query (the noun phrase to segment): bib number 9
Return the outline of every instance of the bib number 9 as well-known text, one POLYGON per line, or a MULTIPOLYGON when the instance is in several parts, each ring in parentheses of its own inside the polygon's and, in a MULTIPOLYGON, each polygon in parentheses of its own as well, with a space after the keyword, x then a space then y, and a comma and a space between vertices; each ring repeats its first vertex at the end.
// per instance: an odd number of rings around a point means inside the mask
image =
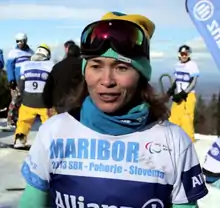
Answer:
POLYGON ((38 83, 37 82, 33 82, 32 85, 34 90, 36 90, 38 87, 38 83))

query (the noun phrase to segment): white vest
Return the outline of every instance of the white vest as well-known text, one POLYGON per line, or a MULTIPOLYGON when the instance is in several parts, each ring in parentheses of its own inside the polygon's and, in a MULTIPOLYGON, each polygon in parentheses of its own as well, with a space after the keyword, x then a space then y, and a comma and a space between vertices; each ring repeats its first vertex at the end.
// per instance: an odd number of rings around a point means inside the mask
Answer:
POLYGON ((25 83, 25 87, 24 91, 30 93, 42 93, 47 79, 50 72, 51 72, 53 65, 54 65, 52 61, 26 61, 21 67, 20 73, 21 79, 24 79, 25 83))
POLYGON ((149 126, 143 131, 121 136, 111 136, 98 133, 84 126, 67 113, 64 113, 53 117, 43 124, 39 131, 35 141, 23 166, 22 171, 24 177, 33 186, 41 190, 46 190, 51 189, 52 196, 54 203, 53 207, 80 208, 157 208, 167 208, 169 203, 184 203, 195 201, 205 195, 207 191, 202 177, 201 170, 195 150, 188 136, 177 126, 168 122, 161 124, 153 124, 149 126))
MULTIPOLYGON (((190 61, 186 63, 177 63, 175 67, 175 71, 174 74, 177 86, 177 93, 181 92, 182 90, 186 90, 190 83, 192 77, 199 76, 200 73, 197 65, 196 62, 192 61, 190 61)), ((191 92, 195 92, 195 89, 192 89, 191 92)))
POLYGON ((220 173, 220 138, 218 138, 212 145, 207 153, 203 167, 210 172, 215 173, 220 173))

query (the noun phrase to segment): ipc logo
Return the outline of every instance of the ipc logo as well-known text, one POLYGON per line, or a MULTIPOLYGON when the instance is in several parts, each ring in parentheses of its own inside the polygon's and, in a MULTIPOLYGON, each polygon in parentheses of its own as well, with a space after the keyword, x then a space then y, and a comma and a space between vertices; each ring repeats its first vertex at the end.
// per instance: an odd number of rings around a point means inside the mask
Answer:
POLYGON ((200 0, 202 1, 198 1, 198 3, 196 3, 193 9, 193 13, 195 18, 200 21, 205 21, 209 19, 213 16, 214 12, 214 7, 211 1, 207 0, 200 0))

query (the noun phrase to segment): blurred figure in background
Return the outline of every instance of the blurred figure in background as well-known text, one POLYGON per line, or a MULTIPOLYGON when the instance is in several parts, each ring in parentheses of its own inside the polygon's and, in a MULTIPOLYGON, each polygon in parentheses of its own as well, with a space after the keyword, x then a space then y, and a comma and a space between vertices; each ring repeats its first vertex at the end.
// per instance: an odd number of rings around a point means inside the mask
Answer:
POLYGON ((18 33, 15 38, 16 38, 16 47, 10 51, 8 57, 6 65, 7 76, 11 91, 12 100, 9 106, 8 112, 7 125, 6 129, 10 130, 14 128, 16 124, 17 120, 17 117, 18 109, 20 105, 20 101, 21 99, 19 98, 20 94, 17 87, 18 81, 20 77, 20 68, 22 64, 30 59, 34 52, 33 51, 28 45, 27 43, 28 39, 27 35, 24 33, 18 33))
POLYGON ((4 67, 4 59, 3 52, 0 48, 0 69, 1 71, 4 67))
POLYGON ((209 150, 208 151, 205 157, 205 160, 203 166, 203 173, 205 177, 206 183, 210 184, 210 185, 219 189, 220 189, 220 138, 218 137, 213 143, 209 150))
POLYGON ((200 74, 196 61, 191 60, 191 54, 192 52, 190 47, 186 45, 181 45, 183 46, 179 47, 178 54, 179 62, 176 64, 174 73, 175 79, 173 86, 168 90, 167 94, 172 97, 173 102, 171 109, 171 115, 169 121, 183 128, 184 130, 189 136, 193 142, 195 141, 194 130, 194 112, 196 104, 196 98, 195 89, 197 82, 197 80, 200 74))
POLYGON ((67 54, 66 58, 56 64, 53 68, 51 73, 50 73, 45 86, 44 88, 43 97, 45 104, 48 107, 46 108, 50 108, 54 107, 57 113, 61 113, 69 110, 69 108, 66 104, 66 98, 69 93, 74 93, 79 84, 82 80, 81 68, 82 66, 82 61, 80 57, 80 51, 79 46, 74 43, 71 42, 68 47, 67 54))
POLYGON ((3 50, 0 49, 0 118, 6 118, 7 116, 7 112, 8 106, 10 102, 11 98, 10 90, 8 86, 6 70, 5 72, 4 67, 4 61, 3 50))
POLYGON ((37 115, 39 115, 42 123, 44 123, 49 117, 48 109, 45 106, 42 97, 43 88, 50 73, 54 64, 50 59, 51 57, 51 52, 49 47, 45 44, 41 44, 37 49, 35 53, 31 58, 31 61, 27 61, 21 66, 20 75, 20 79, 18 83, 19 90, 22 95, 22 103, 19 112, 15 136, 14 144, 14 148, 21 148, 25 146, 27 141, 26 138, 34 122, 37 115))
POLYGON ((75 45, 75 42, 73 40, 69 40, 65 42, 64 45, 64 50, 65 54, 64 58, 66 58, 68 54, 68 49, 70 45, 75 45))

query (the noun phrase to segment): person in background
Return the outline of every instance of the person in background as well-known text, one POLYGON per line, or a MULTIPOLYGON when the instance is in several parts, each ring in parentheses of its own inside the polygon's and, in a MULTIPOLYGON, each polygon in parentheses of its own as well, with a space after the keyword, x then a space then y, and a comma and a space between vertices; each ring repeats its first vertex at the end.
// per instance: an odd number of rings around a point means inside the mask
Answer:
POLYGON ((28 43, 28 38, 26 34, 24 33, 19 33, 15 36, 16 42, 16 47, 10 51, 7 59, 6 66, 7 76, 11 91, 12 99, 11 103, 10 103, 8 111, 7 126, 6 128, 11 129, 15 128, 17 120, 17 115, 20 104, 21 99, 19 98, 20 94, 17 87, 18 81, 20 77, 20 68, 23 63, 31 59, 29 58, 34 54, 33 50, 29 47, 28 43))
POLYGON ((109 12, 103 16, 102 20, 94 22, 85 27, 81 35, 81 51, 83 59, 82 70, 83 80, 76 94, 72 94, 72 107, 70 111, 52 117, 40 127, 34 142, 22 167, 22 172, 27 184, 20 201, 19 208, 58 207, 112 207, 153 208, 197 208, 197 200, 204 197, 208 192, 202 177, 202 172, 194 146, 186 133, 178 126, 167 121, 169 114, 165 104, 155 94, 150 84, 152 68, 150 62, 150 39, 153 35, 155 26, 148 18, 140 15, 128 15, 117 12, 109 12), (51 206, 47 204, 49 196, 51 206))
POLYGON ((82 60, 80 57, 80 51, 79 47, 75 43, 71 42, 68 47, 67 54, 66 58, 54 65, 54 66, 48 78, 44 88, 43 95, 44 102, 48 109, 54 107, 57 113, 61 113, 66 111, 70 108, 66 105, 66 99, 70 92, 73 93, 76 91, 77 87, 82 80, 81 68, 82 66, 82 60))
POLYGON ((174 82, 172 86, 167 93, 169 97, 172 96, 173 103, 171 109, 171 115, 169 121, 182 127, 189 136, 193 142, 195 141, 194 130, 194 112, 196 104, 196 96, 195 89, 197 82, 198 78, 200 74, 196 61, 191 60, 191 55, 192 51, 190 47, 186 45, 182 45, 178 51, 179 62, 175 66, 175 70, 174 74, 175 78, 174 82))
POLYGON ((203 173, 205 177, 206 183, 210 184, 210 185, 219 189, 220 189, 220 138, 217 138, 217 140, 213 142, 212 146, 210 148, 207 153, 205 157, 205 160, 203 166, 203 173))
POLYGON ((7 75, 5 70, 4 69, 4 59, 3 50, 0 49, 0 118, 5 118, 7 117, 8 107, 11 100, 11 95, 7 80, 7 75))
POLYGON ((4 67, 4 61, 3 50, 0 49, 0 69, 1 71, 4 67))
POLYGON ((42 97, 43 88, 50 73, 54 64, 51 60, 51 52, 49 47, 45 44, 41 44, 37 49, 34 55, 32 56, 30 61, 26 61, 21 67, 20 74, 20 78, 18 84, 19 90, 22 95, 22 102, 21 106, 19 110, 17 125, 15 133, 14 148, 21 148, 25 147, 27 140, 27 136, 37 115, 39 115, 42 123, 44 123, 49 117, 48 110, 45 106, 42 97))
MULTIPOLYGON (((69 40, 65 42, 64 45, 64 50, 65 54, 64 58, 66 58, 68 53, 68 49, 70 45, 76 45, 74 41, 73 40, 69 40)), ((79 50, 79 47, 78 48, 79 50)))

